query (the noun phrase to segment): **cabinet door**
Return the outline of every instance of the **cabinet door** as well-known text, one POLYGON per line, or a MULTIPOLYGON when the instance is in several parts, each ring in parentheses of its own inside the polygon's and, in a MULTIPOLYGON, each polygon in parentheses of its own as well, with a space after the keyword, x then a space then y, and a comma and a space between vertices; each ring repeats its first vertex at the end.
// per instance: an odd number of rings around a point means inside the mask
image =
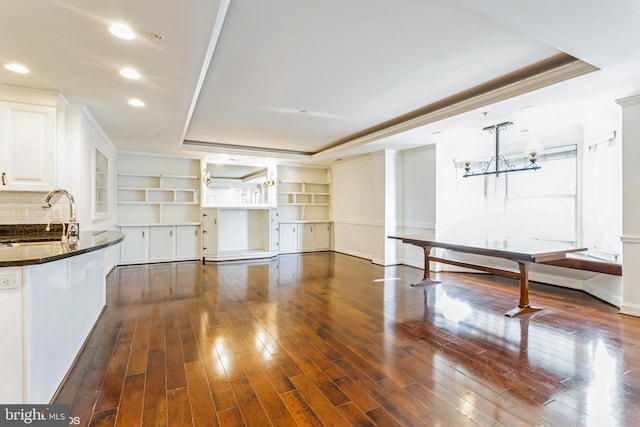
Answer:
POLYGON ((149 234, 149 261, 169 261, 175 259, 175 227, 171 226, 160 226, 156 227, 150 227, 149 234))
POLYGON ((312 251, 314 248, 314 234, 315 224, 311 223, 312 224, 299 224, 298 243, 298 251, 312 251))
POLYGON ((57 187, 57 163, 56 108, 52 107, 24 104, 1 102, 0 107, 0 127, 3 131, 0 135, 0 149, 3 158, 0 162, 0 190, 23 191, 47 191, 57 187))
POLYGON ((270 234, 270 250, 273 252, 277 252, 279 249, 279 233, 278 212, 274 209, 270 209, 270 229, 271 227, 270 234))
POLYGON ((218 250, 217 247, 217 209, 203 209, 203 234, 202 238, 203 248, 203 257, 217 255, 218 250))
POLYGON ((124 235, 124 239, 120 245, 120 264, 142 263, 148 261, 148 227, 121 227, 120 230, 124 235))
POLYGON ((331 223, 316 223, 314 230, 314 250, 329 250, 331 247, 331 223))
POLYGON ((198 259, 199 247, 198 243, 199 239, 199 233, 198 226, 177 226, 176 229, 176 259, 184 260, 185 259, 198 259))
POLYGON ((283 253, 290 252, 296 252, 298 244, 297 232, 298 224, 294 223, 279 223, 279 251, 283 253))

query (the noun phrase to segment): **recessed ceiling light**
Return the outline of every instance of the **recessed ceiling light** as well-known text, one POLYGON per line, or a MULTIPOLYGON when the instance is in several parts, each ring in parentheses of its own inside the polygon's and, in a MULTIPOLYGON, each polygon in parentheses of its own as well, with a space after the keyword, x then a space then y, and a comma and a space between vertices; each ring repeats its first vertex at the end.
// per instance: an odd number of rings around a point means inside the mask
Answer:
POLYGON ((130 99, 128 102, 129 105, 136 107, 144 107, 145 105, 145 103, 139 99, 130 99))
POLYGON ((131 79, 138 79, 140 78, 140 74, 135 70, 131 68, 124 68, 119 71, 120 75, 126 78, 131 79))
POLYGON ((115 36, 119 38, 127 40, 131 40, 136 38, 136 34, 130 27, 125 24, 121 23, 113 23, 108 28, 110 33, 115 36))
POLYGON ((4 66, 6 69, 16 73, 25 74, 29 73, 31 71, 25 66, 20 64, 14 63, 10 63, 12 64, 5 64, 4 66))

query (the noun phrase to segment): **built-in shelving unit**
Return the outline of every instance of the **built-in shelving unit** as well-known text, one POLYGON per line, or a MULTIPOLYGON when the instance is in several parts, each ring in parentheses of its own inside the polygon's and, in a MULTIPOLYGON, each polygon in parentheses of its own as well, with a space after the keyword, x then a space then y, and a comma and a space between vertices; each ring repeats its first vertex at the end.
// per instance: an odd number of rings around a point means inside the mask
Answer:
POLYGON ((118 197, 119 223, 128 222, 131 217, 136 224, 160 223, 158 224, 181 222, 179 223, 199 222, 199 176, 193 175, 147 174, 125 172, 118 172, 118 197), (121 217, 126 218, 123 222, 121 217))
POLYGON ((329 170, 322 168, 316 168, 285 166, 278 166, 278 251, 282 253, 316 251, 330 250, 332 245, 331 202, 331 184, 329 178, 329 170))
POLYGON ((278 205, 281 212, 280 216, 290 220, 306 221, 329 220, 330 216, 330 182, 297 181, 279 180, 278 187, 278 205))
POLYGON ((118 161, 117 184, 117 209, 119 225, 188 225, 199 224, 201 220, 200 209, 200 177, 199 173, 200 165, 199 160, 191 159, 180 159, 120 154, 118 161))
POLYGON ((195 159, 174 158, 121 154, 118 158, 117 187, 117 219, 120 229, 126 236, 125 242, 121 245, 120 264, 155 262, 199 258, 201 213, 200 198, 200 161, 195 159))

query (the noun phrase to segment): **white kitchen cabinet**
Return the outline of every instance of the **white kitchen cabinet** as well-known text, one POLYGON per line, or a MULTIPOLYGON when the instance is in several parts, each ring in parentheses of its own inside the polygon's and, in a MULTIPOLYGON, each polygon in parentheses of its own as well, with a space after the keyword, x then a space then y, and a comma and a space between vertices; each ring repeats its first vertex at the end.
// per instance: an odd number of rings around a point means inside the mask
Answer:
POLYGON ((331 222, 325 222, 313 223, 305 222, 283 222, 279 224, 279 247, 280 253, 303 252, 331 250, 331 222))
POLYGON ((314 229, 314 250, 316 251, 331 250, 331 223, 326 222, 324 223, 316 223, 314 229))
POLYGON ((124 239, 120 245, 120 264, 126 264, 143 263, 148 261, 149 247, 148 239, 149 237, 149 227, 143 226, 131 226, 129 227, 121 227, 120 230, 124 235, 124 239))
POLYGON ((153 262, 166 261, 171 261, 175 259, 176 250, 175 235, 175 227, 171 226, 158 226, 149 228, 149 261, 153 262))
POLYGON ((298 225, 298 238, 297 247, 298 251, 314 251, 314 235, 315 223, 303 223, 298 225))
POLYGON ((199 255, 199 226, 176 226, 176 252, 175 259, 182 260, 191 260, 198 259, 199 255))
POLYGON ((217 209, 203 209, 203 257, 205 258, 215 256, 217 255, 217 209))
POLYGON ((0 158, 0 190, 15 191, 48 191, 56 187, 58 183, 58 171, 57 126, 56 122, 57 112, 56 107, 8 102, 0 102, 0 158))
POLYGON ((181 260, 196 260, 199 256, 199 225, 164 225, 162 226, 121 226, 120 231, 126 236, 120 247, 120 265, 181 260))
POLYGON ((279 224, 278 219, 279 215, 277 209, 270 209, 270 217, 271 239, 271 252, 278 252, 279 248, 279 224))
POLYGON ((279 251, 282 253, 296 252, 298 249, 298 236, 297 238, 298 223, 279 223, 279 251))

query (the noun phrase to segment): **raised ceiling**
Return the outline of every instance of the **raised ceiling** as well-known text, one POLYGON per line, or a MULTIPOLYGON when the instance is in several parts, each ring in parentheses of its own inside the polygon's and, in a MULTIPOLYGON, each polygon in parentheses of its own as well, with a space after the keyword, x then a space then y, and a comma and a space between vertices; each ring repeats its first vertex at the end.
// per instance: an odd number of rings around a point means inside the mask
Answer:
MULTIPOLYGON (((217 0, 177 2, 169 0, 64 0, 4 0, 0 8, 1 63, 20 62, 33 71, 23 76, 0 68, 0 83, 62 92, 70 100, 87 106, 113 142, 121 150, 159 153, 230 152, 323 160, 379 148, 406 148, 427 143, 418 130, 422 125, 434 126, 445 118, 534 89, 521 103, 555 103, 598 96, 621 97, 636 93, 640 65, 640 25, 640 1, 618 0, 613 8, 610 2, 569 0, 563 1, 514 2, 506 0, 406 0, 402 1, 370 0, 303 2, 292 0, 217 0), (113 38, 105 29, 113 21, 127 22, 139 35, 131 42, 113 38), (571 68, 568 72, 526 87, 536 77, 527 74, 534 64, 551 64, 546 71, 571 68), (123 79, 117 72, 122 67, 134 67, 143 77, 135 81, 123 79), (525 87, 506 91, 500 96, 486 96, 500 90, 498 82, 525 87), (137 109, 127 105, 127 98, 141 98, 147 106, 137 109), (586 73, 590 74, 539 90, 553 81, 586 73), (475 100, 462 108, 464 97, 455 98, 462 93, 475 100), (509 81, 504 76, 520 76, 509 81)), ((516 105, 508 103, 494 115, 506 115, 516 105)), ((464 113, 459 122, 448 121, 450 126, 464 126, 464 113)))

